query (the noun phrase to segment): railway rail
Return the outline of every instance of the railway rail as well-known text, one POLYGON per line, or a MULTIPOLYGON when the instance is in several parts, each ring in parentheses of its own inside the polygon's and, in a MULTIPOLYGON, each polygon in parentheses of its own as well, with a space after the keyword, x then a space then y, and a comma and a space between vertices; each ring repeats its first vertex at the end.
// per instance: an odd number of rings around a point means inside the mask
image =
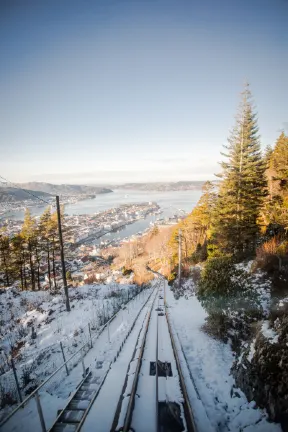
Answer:
MULTIPOLYGON (((162 275, 156 273, 158 281, 153 290, 139 311, 121 344, 116 356, 112 360, 109 365, 100 371, 87 369, 79 385, 62 410, 58 410, 58 415, 49 432, 91 432, 143 432, 197 432, 193 414, 190 404, 188 395, 167 310, 165 290, 166 282, 162 275), (121 354, 126 350, 128 354, 121 354)), ((47 430, 43 419, 42 428, 43 432, 47 430)))
POLYGON ((136 347, 127 372, 127 377, 118 404, 111 427, 110 432, 180 432, 184 431, 191 432, 196 432, 196 427, 186 388, 166 307, 165 294, 165 281, 162 277, 162 285, 148 315, 140 346, 136 347))
MULTIPOLYGON (((75 392, 69 400, 65 407, 59 411, 58 415, 53 425, 49 430, 49 432, 78 432, 82 427, 85 420, 103 385, 110 370, 112 362, 110 362, 109 366, 102 376, 99 376, 91 371, 87 371, 87 374, 81 382, 75 392)), ((153 290, 139 311, 126 335, 118 352, 113 361, 116 362, 118 356, 139 317, 140 313, 147 304, 153 294, 153 290)), ((102 369, 102 364, 100 364, 98 368, 102 369)))

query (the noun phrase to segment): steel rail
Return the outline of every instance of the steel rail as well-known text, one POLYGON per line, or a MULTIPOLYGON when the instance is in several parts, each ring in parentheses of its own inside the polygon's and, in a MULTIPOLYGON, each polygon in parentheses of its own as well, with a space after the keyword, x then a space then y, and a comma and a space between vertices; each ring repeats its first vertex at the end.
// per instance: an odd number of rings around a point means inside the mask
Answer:
MULTIPOLYGON (((156 351, 155 372, 156 384, 155 382, 156 388, 155 394, 156 398, 155 402, 156 410, 156 420, 155 418, 156 424, 156 432, 160 431, 159 430, 159 416, 158 411, 159 405, 158 400, 159 402, 158 375, 158 347, 159 339, 158 335, 159 331, 159 316, 157 311, 156 335, 156 351)), ((157 309, 159 310, 159 294, 158 297, 158 305, 157 309)))
MULTIPOLYGON (((22 402, 3 419, 0 423, 0 427, 7 423, 8 420, 16 414, 20 408, 24 408, 28 401, 34 397, 35 397, 39 390, 53 378, 60 370, 66 366, 68 362, 72 360, 75 356, 81 352, 83 348, 90 345, 90 340, 89 340, 84 344, 68 359, 60 366, 45 380, 22 402)), ((91 339, 93 340, 97 339, 102 334, 105 329, 122 311, 120 310, 115 313, 101 328, 91 339)), ((127 304, 134 300, 136 296, 140 295, 142 291, 131 299, 127 304)), ((150 295, 149 295, 147 300, 145 303, 145 305, 153 293, 153 289, 150 295)))
MULTIPOLYGON (((168 312, 167 313, 166 290, 166 278, 160 273, 154 271, 147 266, 147 270, 148 270, 160 277, 164 283, 164 302, 165 316, 167 321, 170 338, 174 356, 179 377, 180 386, 182 391, 184 402, 184 412, 188 430, 188 432, 197 432, 197 429, 195 421, 188 394, 183 373, 182 372, 181 365, 174 338, 168 312)), ((191 379, 191 380, 193 384, 193 380, 191 379)))
MULTIPOLYGON (((157 289, 157 293, 152 303, 150 311, 149 311, 144 333, 138 359, 133 382, 130 396, 123 427, 121 430, 124 432, 129 432, 130 430, 131 423, 133 411, 135 403, 136 390, 137 390, 139 375, 142 364, 142 360, 149 326, 151 317, 151 312, 154 306, 155 301, 158 293, 157 289)), ((135 351, 138 349, 136 344, 135 351)))
MULTIPOLYGON (((157 274, 164 283, 163 306, 165 310, 165 317, 167 324, 173 352, 179 378, 179 384, 182 392, 184 403, 183 401, 183 406, 187 431, 188 432, 197 432, 197 428, 195 422, 194 417, 189 398, 177 350, 167 309, 166 296, 166 288, 164 275, 151 271, 155 274, 157 274)), ((147 321, 136 368, 129 400, 125 415, 124 426, 116 430, 119 432, 134 432, 131 425, 135 403, 135 399, 144 350, 151 318, 151 314, 156 298, 155 296, 147 321)), ((156 352, 155 372, 156 380, 155 396, 156 410, 156 421, 155 430, 159 432, 159 405, 158 400, 159 396, 158 389, 159 374, 158 367, 159 341, 159 317, 157 311, 156 352)), ((122 400, 125 388, 124 385, 120 400, 122 400)), ((159 308, 159 289, 158 291, 158 310, 159 308)), ((115 432, 116 429, 112 427, 111 432, 115 432)))
MULTIPOLYGON (((89 412, 99 393, 102 387, 111 368, 112 361, 109 366, 102 379, 97 390, 96 390, 94 395, 85 411, 83 416, 76 429, 75 432, 79 431, 83 424, 89 412)), ((63 409, 61 410, 49 431, 49 432, 53 432, 52 431, 55 427, 63 414, 68 408, 70 403, 74 399, 77 392, 86 379, 92 372, 89 372, 86 376, 77 387, 75 393, 74 391, 72 397, 68 401, 63 409)), ((141 307, 133 321, 133 322, 121 346, 119 352, 124 344, 127 338, 131 332, 141 312, 155 291, 153 289, 144 303, 141 307)))
POLYGON ((187 424, 188 432, 197 432, 196 424, 194 418, 193 412, 191 407, 187 390, 184 378, 181 367, 180 361, 177 350, 175 342, 169 317, 167 310, 166 295, 164 295, 165 301, 164 305, 165 311, 165 316, 167 321, 170 338, 174 355, 179 376, 180 386, 183 394, 184 402, 184 410, 186 422, 187 424))

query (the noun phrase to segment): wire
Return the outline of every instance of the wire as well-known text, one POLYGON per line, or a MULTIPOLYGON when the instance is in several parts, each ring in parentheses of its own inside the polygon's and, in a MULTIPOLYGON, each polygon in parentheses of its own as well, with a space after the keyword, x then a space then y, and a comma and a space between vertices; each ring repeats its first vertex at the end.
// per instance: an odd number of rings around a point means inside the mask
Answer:
POLYGON ((26 190, 16 185, 7 179, 0 175, 0 179, 4 180, 6 182, 4 183, 4 182, 0 180, 0 181, 2 184, 7 184, 7 183, 11 184, 13 188, 22 190, 24 192, 31 196, 32 196, 40 201, 44 202, 46 204, 54 206, 54 205, 43 199, 38 197, 38 196, 33 194, 33 193, 26 190))

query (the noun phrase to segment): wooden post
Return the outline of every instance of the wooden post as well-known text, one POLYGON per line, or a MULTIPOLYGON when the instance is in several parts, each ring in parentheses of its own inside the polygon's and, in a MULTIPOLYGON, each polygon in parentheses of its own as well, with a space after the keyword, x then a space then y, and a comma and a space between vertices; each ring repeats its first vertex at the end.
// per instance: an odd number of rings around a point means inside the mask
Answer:
POLYGON ((178 269, 178 284, 179 290, 181 287, 181 260, 182 258, 181 253, 182 255, 181 246, 181 231, 179 228, 178 245, 178 262, 179 260, 178 269))
POLYGON ((59 196, 56 196, 57 215, 58 221, 58 226, 60 245, 61 258, 62 268, 62 275, 64 288, 66 300, 66 310, 70 312, 70 305, 68 291, 66 276, 65 262, 64 257, 64 248, 62 235, 61 220, 59 196))
POLYGON ((22 400, 22 396, 21 393, 18 379, 15 366, 13 358, 11 356, 11 363, 14 376, 16 385, 19 398, 21 404, 22 400))
POLYGON ((60 345, 62 353, 63 358, 65 365, 67 375, 68 377, 69 373, 68 367, 66 363, 66 360, 63 347, 62 342, 60 342, 60 345))

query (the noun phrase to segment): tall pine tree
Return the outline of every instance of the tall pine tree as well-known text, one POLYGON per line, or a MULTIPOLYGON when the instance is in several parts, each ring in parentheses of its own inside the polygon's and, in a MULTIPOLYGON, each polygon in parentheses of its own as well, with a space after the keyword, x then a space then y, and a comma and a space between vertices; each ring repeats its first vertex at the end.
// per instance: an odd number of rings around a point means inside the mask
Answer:
POLYGON ((258 131, 257 118, 253 107, 249 85, 246 84, 243 92, 235 126, 228 140, 228 145, 224 146, 227 152, 221 154, 226 157, 227 161, 221 163, 222 168, 222 172, 219 176, 222 180, 219 192, 214 230, 216 241, 220 250, 226 253, 236 253, 254 249, 259 228, 257 224, 257 221, 263 200, 267 193, 266 189, 267 185, 265 174, 266 163, 262 157, 261 152, 258 131))

